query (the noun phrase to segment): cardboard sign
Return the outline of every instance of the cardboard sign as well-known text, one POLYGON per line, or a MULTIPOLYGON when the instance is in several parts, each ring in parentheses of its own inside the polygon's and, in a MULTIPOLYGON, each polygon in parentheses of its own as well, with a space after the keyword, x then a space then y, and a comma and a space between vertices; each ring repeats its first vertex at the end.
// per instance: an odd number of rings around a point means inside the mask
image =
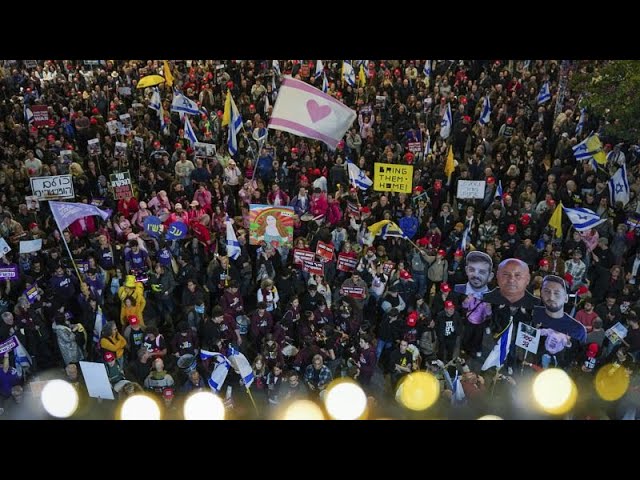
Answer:
POLYGON ((35 196, 40 200, 57 200, 74 198, 75 196, 73 184, 71 175, 55 175, 57 176, 35 177, 31 177, 30 179, 33 196, 35 196))
POLYGON ((460 199, 484 199, 485 187, 486 182, 483 181, 458 180, 457 191, 456 197, 460 199))
POLYGON ((345 272, 353 272, 356 267, 358 262, 357 258, 353 258, 344 254, 340 253, 338 256, 337 266, 337 270, 345 272))
POLYGON ((324 268, 322 262, 314 261, 303 260, 302 270, 311 274, 319 275, 320 276, 324 276, 324 268))
POLYGON ((94 156, 101 154, 101 147, 99 141, 99 139, 95 138, 93 139, 88 140, 87 145, 88 143, 88 151, 89 155, 94 156))
POLYGON ((314 261, 315 257, 314 252, 298 249, 294 249, 293 254, 293 258, 294 264, 302 265, 304 260, 310 261, 314 261))
POLYGON ((540 338, 540 334, 539 330, 533 327, 520 321, 516 338, 516 345, 526 350, 531 353, 536 354, 538 349, 540 338))
POLYGON ((317 244, 316 254, 320 259, 323 263, 332 261, 334 254, 334 248, 331 246, 319 240, 317 244))
POLYGON ((132 182, 129 171, 118 173, 110 174, 111 187, 113 191, 114 197, 116 200, 125 199, 130 199, 133 195, 133 191, 132 182))
POLYGON ((346 286, 341 288, 342 293, 347 296, 358 299, 364 299, 365 297, 365 289, 362 287, 350 287, 346 286))
POLYGON ((39 127, 44 127, 49 125, 49 119, 48 106, 42 105, 32 105, 31 110, 33 114, 33 122, 34 126, 39 127))
POLYGON ((90 397, 114 400, 113 390, 109 381, 106 368, 103 363, 80 361, 80 365, 87 389, 90 397))
POLYGON ((628 332, 627 328, 623 326, 620 322, 618 322, 611 327, 605 332, 605 336, 608 338, 612 345, 615 345, 619 343, 626 337, 628 332))
POLYGON ((403 165, 383 163, 374 163, 374 180, 373 185, 375 191, 405 193, 411 193, 412 189, 413 175, 413 166, 409 165, 403 165))
POLYGON ((0 268, 0 279, 8 279, 14 281, 18 279, 19 277, 18 269, 16 265, 12 265, 14 266, 11 266, 0 268))

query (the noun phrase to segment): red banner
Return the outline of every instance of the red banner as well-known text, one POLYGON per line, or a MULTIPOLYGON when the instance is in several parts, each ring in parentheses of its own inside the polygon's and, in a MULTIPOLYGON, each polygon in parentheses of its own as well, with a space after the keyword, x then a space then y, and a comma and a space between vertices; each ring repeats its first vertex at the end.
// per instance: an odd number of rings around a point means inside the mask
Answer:
POLYGON ((294 264, 302 265, 304 260, 310 261, 314 261, 315 255, 312 251, 298 249, 294 249, 293 254, 293 258, 294 264))
POLYGON ((311 274, 319 275, 320 276, 324 276, 324 267, 322 262, 303 260, 302 270, 311 274))
POLYGON ((390 261, 388 261, 383 264, 383 273, 387 275, 389 275, 394 268, 395 266, 394 262, 390 261))
POLYGON ((329 262, 333 260, 334 252, 334 247, 321 241, 318 241, 316 251, 316 253, 322 262, 329 262))
POLYGON ((338 256, 337 266, 337 270, 345 272, 353 272, 357 266, 358 260, 355 258, 348 256, 344 254, 340 253, 338 256))
POLYGON ((49 119, 48 106, 40 105, 33 105, 30 107, 33 114, 33 120, 34 126, 39 127, 49 126, 49 119))

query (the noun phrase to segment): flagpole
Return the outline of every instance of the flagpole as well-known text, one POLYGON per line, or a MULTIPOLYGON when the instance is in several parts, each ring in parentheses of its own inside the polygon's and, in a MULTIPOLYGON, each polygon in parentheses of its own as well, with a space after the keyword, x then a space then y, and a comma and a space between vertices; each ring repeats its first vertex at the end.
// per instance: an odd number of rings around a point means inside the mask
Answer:
MULTIPOLYGON (((61 228, 55 215, 53 215, 53 216, 59 231, 62 239, 67 251, 77 275, 80 282, 82 282, 82 278, 70 250, 65 238, 64 235, 63 229, 61 228)), ((52 213, 53 214, 53 210, 52 213)))
POLYGON ((254 399, 249 388, 245 386, 246 390, 247 393, 252 403, 257 415, 259 415, 259 411, 254 399))

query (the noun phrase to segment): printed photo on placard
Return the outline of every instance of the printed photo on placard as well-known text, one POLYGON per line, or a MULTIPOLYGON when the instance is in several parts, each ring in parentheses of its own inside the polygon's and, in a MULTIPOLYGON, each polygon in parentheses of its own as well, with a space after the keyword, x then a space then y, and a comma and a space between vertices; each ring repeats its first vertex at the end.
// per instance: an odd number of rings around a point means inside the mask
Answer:
POLYGON ((90 156, 95 156, 101 154, 101 147, 99 141, 99 139, 95 138, 96 139, 92 139, 88 140, 87 144, 88 148, 88 152, 90 156))
POLYGON ((124 158, 126 157, 127 149, 127 144, 123 142, 116 142, 115 147, 114 157, 120 159, 120 158, 124 158))
POLYGON ((135 138, 134 136, 134 142, 133 146, 134 152, 139 153, 144 153, 144 139, 141 137, 136 136, 135 138))

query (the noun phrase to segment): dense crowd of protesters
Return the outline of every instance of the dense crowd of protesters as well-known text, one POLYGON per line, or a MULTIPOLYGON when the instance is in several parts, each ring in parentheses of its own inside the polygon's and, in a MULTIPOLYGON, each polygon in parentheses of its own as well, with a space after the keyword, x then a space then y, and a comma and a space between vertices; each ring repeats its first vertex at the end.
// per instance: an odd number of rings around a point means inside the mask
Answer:
MULTIPOLYGON (((225 353, 231 345, 246 354, 256 376, 250 390, 261 416, 292 398, 316 399, 333 379, 351 376, 378 404, 391 403, 401 378, 416 370, 429 370, 440 379, 443 393, 437 408, 446 413, 499 402, 515 418, 510 391, 519 387, 521 367, 543 369, 540 356, 516 357, 491 393, 492 375, 480 374, 478 366, 495 341, 491 306, 454 286, 468 282, 465 255, 474 250, 488 253, 494 269, 505 259, 517 257, 530 268, 530 292, 539 297, 543 276, 553 273, 565 279, 572 295, 566 308, 588 331, 587 343, 567 349, 554 361, 577 379, 591 378, 601 365, 615 361, 627 368, 633 382, 624 399, 604 409, 608 419, 629 415, 635 389, 635 361, 640 350, 637 285, 640 280, 640 247, 631 221, 640 210, 638 158, 634 148, 602 135, 609 163, 595 172, 590 163, 576 160, 571 149, 591 131, 601 132, 606 120, 585 114, 581 134, 576 136, 580 92, 565 91, 559 115, 554 115, 562 72, 558 61, 433 61, 429 79, 424 76, 424 60, 363 61, 366 84, 348 85, 341 77, 342 61, 323 60, 324 75, 315 77, 316 60, 279 61, 280 74, 300 78, 319 88, 326 74, 329 94, 355 110, 359 117, 333 152, 322 143, 272 129, 262 141, 281 80, 271 61, 169 61, 176 89, 203 108, 200 115, 189 116, 199 142, 216 146, 212 154, 198 149, 185 136, 183 119, 171 111, 172 89, 160 84, 165 129, 151 104, 152 88, 136 89, 137 81, 150 74, 164 74, 162 60, 5 62, 0 85, 0 234, 11 249, 0 258, 0 267, 17 266, 18 277, 0 279, 0 343, 16 335, 33 360, 23 379, 14 371, 14 352, 7 354, 0 384, 2 400, 15 409, 30 378, 55 369, 77 381, 79 360, 103 362, 120 398, 144 389, 162 396, 167 407, 194 389, 207 389, 213 364, 199 358, 200 349, 225 353), (96 216, 82 218, 60 233, 45 200, 33 207, 30 177, 72 174, 75 198, 68 201, 90 203, 113 212, 106 222, 96 216), (296 212, 292 249, 250 244, 249 204, 290 205, 296 212), (351 161, 373 179, 375 161, 414 166, 412 194, 356 190, 351 186, 345 162, 351 161), (586 233, 575 232, 565 216, 562 239, 546 226, 559 201, 566 207, 588 207, 607 221, 586 233), (324 277, 305 273, 293 259, 293 249, 315 251, 319 240, 334 247, 335 257, 324 265, 324 277), (226 91, 230 90, 244 122, 237 155, 229 156, 223 114, 226 91), (610 204, 606 180, 623 163, 627 166, 632 200, 625 206, 610 204), (190 226, 186 238, 173 241, 151 236, 144 228, 144 218, 154 215, 168 225, 177 220, 190 226), (366 227, 386 218, 399 224, 414 243, 398 237, 371 237, 366 227), (456 198, 459 180, 484 180, 487 186, 482 201, 456 198), (109 175, 129 171, 133 182, 133 197, 115 200, 109 175), (234 260, 227 255, 225 219, 231 218, 242 253, 234 260), (47 106, 49 121, 38 128, 25 117, 26 107, 47 106), (624 342, 613 345, 603 333, 619 321, 630 330, 624 342), (460 373, 467 406, 450 406, 455 373, 460 373), (447 103, 452 111, 452 130, 446 142, 439 134, 447 103), (358 260, 353 273, 336 269, 338 252, 358 260), (20 255, 20 241, 42 239, 42 250, 20 255), (451 180, 444 173, 449 144, 457 163, 451 180), (538 93, 546 80, 551 86, 552 99, 539 106, 538 93), (479 121, 486 94, 493 108, 489 124, 479 121), (131 123, 113 133, 107 123, 129 114, 131 123), (363 287, 364 298, 347 296, 343 287, 363 287), (62 235, 81 270, 79 278, 65 248, 62 235), (116 142, 127 143, 126 155, 116 155, 116 142)), ((255 411, 233 370, 226 381, 239 418, 255 411)), ((598 62, 575 62, 570 71, 593 71, 598 62)))

